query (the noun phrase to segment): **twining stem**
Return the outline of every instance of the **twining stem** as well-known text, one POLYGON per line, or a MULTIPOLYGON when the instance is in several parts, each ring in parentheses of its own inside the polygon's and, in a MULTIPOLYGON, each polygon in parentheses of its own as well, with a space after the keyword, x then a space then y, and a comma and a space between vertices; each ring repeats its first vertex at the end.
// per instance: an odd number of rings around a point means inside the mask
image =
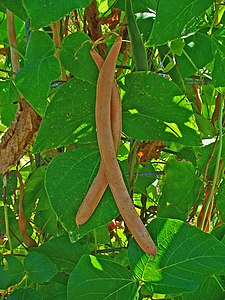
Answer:
POLYGON ((6 199, 6 194, 7 180, 7 176, 5 173, 3 176, 3 187, 2 192, 4 207, 4 212, 5 226, 6 234, 8 239, 9 247, 11 253, 13 252, 11 239, 10 234, 9 226, 8 213, 8 209, 6 199))
POLYGON ((17 44, 15 28, 14 21, 14 14, 7 9, 6 11, 7 13, 7 28, 9 43, 10 47, 11 59, 13 72, 17 73, 20 69, 19 57, 17 49, 17 44))
POLYGON ((222 151, 222 145, 223 141, 222 137, 223 121, 223 100, 221 96, 220 98, 220 110, 218 122, 219 130, 218 137, 219 135, 218 148, 218 152, 216 160, 216 164, 214 173, 213 178, 212 187, 208 198, 203 209, 203 215, 199 225, 199 227, 203 230, 207 214, 211 202, 215 193, 216 186, 217 184, 219 168, 220 168, 220 164, 222 151))

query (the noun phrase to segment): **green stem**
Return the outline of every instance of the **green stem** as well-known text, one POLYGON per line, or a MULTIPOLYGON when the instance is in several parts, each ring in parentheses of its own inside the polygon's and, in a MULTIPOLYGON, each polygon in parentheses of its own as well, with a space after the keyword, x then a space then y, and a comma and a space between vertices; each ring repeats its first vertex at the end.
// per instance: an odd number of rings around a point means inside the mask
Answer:
POLYGON ((13 252, 11 239, 10 234, 9 224, 8 215, 8 209, 6 199, 6 193, 7 181, 7 177, 5 174, 3 177, 3 194, 4 210, 5 226, 6 234, 8 239, 9 247, 11 253, 13 252))
POLYGON ((190 63, 194 68, 197 72, 198 70, 198 68, 190 57, 184 49, 183 48, 183 53, 190 63))
POLYGON ((126 14, 128 30, 130 38, 132 45, 133 57, 135 65, 135 70, 138 71, 147 71, 148 69, 148 64, 146 51, 143 42, 142 37, 136 22, 133 11, 131 0, 126 0, 125 3, 126 10, 126 14))
POLYGON ((200 228, 203 230, 207 214, 209 207, 215 193, 215 191, 217 183, 218 173, 220 165, 222 150, 223 138, 222 140, 223 118, 223 105, 222 96, 220 96, 220 112, 218 121, 219 131, 219 147, 217 156, 216 161, 215 171, 214 172, 212 186, 209 196, 206 203, 204 207, 203 214, 200 224, 200 228))
POLYGON ((134 175, 136 174, 137 176, 137 172, 135 174, 135 169, 137 164, 137 158, 136 153, 138 144, 136 140, 132 140, 130 146, 129 164, 129 178, 128 178, 131 190, 131 195, 132 197, 134 186, 134 175))

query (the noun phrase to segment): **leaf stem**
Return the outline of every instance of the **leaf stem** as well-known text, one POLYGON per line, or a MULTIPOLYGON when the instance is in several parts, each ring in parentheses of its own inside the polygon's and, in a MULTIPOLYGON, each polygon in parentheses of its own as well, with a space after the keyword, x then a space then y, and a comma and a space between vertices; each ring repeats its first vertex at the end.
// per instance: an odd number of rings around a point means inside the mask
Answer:
POLYGON ((212 187, 208 198, 203 209, 203 214, 202 218, 200 222, 200 226, 199 227, 203 230, 207 214, 211 202, 215 193, 216 186, 217 184, 219 168, 220 168, 220 164, 222 151, 222 145, 223 141, 222 137, 223 121, 223 103, 222 96, 220 96, 220 112, 218 121, 219 131, 219 135, 218 133, 219 138, 218 145, 219 143, 218 155, 217 153, 216 164, 215 169, 213 177, 212 187))

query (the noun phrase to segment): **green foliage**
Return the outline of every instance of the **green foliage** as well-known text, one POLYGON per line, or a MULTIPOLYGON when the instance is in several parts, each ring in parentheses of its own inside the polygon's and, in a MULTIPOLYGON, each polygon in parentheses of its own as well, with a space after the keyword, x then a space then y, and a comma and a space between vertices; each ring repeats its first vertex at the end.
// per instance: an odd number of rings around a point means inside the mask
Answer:
POLYGON ((225 299, 225 190, 224 171, 225 149, 224 129, 225 67, 225 11, 223 1, 203 0, 159 0, 130 1, 97 0, 96 4, 90 0, 74 1, 21 0, 15 1, 2 0, 0 6, 0 130, 1 134, 0 153, 0 169, 9 162, 10 155, 15 152, 14 163, 5 174, 1 174, 0 227, 0 297, 6 299, 63 300, 84 299, 138 300, 145 299, 192 300, 196 299, 219 300, 225 299), (123 43, 117 62, 115 81, 119 88, 122 106, 122 130, 118 159, 126 186, 137 211, 157 247, 157 254, 155 259, 145 253, 132 237, 117 207, 109 186, 105 190, 100 202, 87 222, 78 226, 75 221, 78 210, 98 172, 101 160, 96 131, 95 105, 99 71, 90 53, 92 48, 105 59, 117 35, 123 36, 123 43), (8 22, 7 10, 14 14, 15 36, 8 34, 13 24, 8 22), (22 100, 30 104, 33 114, 24 115, 22 100), (15 73, 15 51, 19 56, 20 70, 15 73), (30 247, 26 234, 36 241, 38 247, 30 247), (25 139, 25 147, 19 150, 25 139), (34 129, 41 122, 40 128, 34 129))

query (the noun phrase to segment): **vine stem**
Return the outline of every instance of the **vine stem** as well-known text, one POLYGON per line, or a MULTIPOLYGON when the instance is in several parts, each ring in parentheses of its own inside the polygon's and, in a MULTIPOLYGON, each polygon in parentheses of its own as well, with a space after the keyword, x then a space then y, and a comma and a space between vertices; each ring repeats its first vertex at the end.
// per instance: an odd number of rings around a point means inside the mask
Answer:
POLYGON ((14 14, 7 9, 7 28, 9 43, 10 47, 11 59, 13 72, 17 73, 20 69, 19 56, 17 50, 17 44, 15 28, 14 19, 14 14))
POLYGON ((10 234, 9 226, 8 213, 8 209, 6 199, 6 194, 7 180, 7 176, 5 173, 3 176, 3 189, 2 193, 4 206, 4 211, 5 227, 6 233, 8 240, 10 252, 13 253, 12 244, 10 234))
POLYGON ((210 193, 203 210, 203 214, 199 227, 203 230, 207 214, 209 208, 212 200, 215 193, 216 186, 217 184, 219 168, 220 168, 220 164, 222 151, 222 145, 223 141, 222 137, 223 121, 223 99, 220 95, 220 110, 218 122, 219 126, 219 135, 218 133, 219 139, 218 143, 219 145, 218 154, 217 154, 215 170, 214 172, 212 186, 210 193))

